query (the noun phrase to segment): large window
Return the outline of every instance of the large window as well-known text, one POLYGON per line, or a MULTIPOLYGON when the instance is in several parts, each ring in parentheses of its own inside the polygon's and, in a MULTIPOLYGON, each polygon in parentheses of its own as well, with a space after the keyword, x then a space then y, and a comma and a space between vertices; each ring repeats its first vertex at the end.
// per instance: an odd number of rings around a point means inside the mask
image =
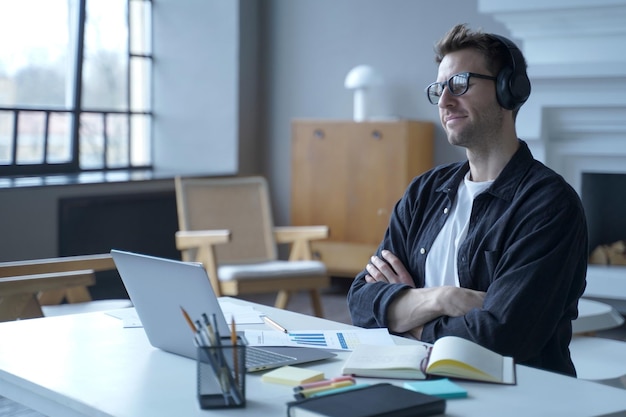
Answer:
POLYGON ((152 0, 0 0, 0 38, 4 39, 0 48, 0 176, 17 175, 39 175, 55 173, 73 173, 82 171, 148 168, 152 166, 151 133, 151 74, 152 62, 151 28, 152 0))

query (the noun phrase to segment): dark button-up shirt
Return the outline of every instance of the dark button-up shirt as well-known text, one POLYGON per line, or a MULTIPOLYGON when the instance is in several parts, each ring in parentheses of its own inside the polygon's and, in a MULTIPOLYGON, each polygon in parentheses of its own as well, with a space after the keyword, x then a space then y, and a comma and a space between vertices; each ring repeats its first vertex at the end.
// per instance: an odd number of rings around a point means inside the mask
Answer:
MULTIPOLYGON (((534 159, 525 142, 520 141, 520 147, 491 186, 474 200, 466 240, 459 246, 457 261, 460 286, 486 292, 483 308, 472 310, 460 317, 443 316, 424 324, 421 340, 431 343, 442 336, 453 335, 463 337, 504 355, 511 356, 519 363, 571 375, 576 375, 569 351, 572 329, 571 321, 578 316, 577 303, 585 288, 588 251, 587 225, 580 198, 561 176, 534 159)), ((426 257, 450 211, 460 182, 469 169, 467 161, 438 167, 414 179, 392 213, 389 225, 377 252, 387 249, 400 258, 413 278, 417 289, 424 286, 426 257)), ((355 279, 348 293, 348 302, 353 324, 364 327, 388 327, 387 309, 396 296, 410 288, 404 284, 366 283, 364 278, 367 273, 364 269, 355 279)))

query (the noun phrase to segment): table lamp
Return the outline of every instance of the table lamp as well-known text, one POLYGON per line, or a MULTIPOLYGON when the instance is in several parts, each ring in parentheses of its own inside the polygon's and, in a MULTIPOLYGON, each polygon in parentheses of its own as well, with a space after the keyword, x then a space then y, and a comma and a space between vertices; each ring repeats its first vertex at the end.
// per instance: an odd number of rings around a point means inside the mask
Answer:
POLYGON ((373 67, 366 65, 359 65, 350 70, 346 77, 344 84, 347 89, 354 90, 354 104, 353 115, 354 121, 359 122, 366 120, 371 116, 371 88, 383 84, 383 80, 379 73, 373 67))

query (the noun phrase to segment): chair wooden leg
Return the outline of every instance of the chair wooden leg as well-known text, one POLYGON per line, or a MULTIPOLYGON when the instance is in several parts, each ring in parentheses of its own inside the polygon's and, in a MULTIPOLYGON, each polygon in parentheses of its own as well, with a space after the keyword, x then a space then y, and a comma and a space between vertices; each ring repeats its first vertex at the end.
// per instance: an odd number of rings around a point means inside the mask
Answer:
POLYGON ((275 307, 278 308, 282 309, 286 309, 290 296, 290 292, 286 290, 280 290, 277 295, 275 302, 275 307))
POLYGON ((0 296, 0 322, 5 321, 10 321, 18 319, 23 319, 43 317, 42 311, 35 295, 33 294, 19 294, 14 296, 0 296))
POLYGON ((79 286, 81 287, 76 287, 68 288, 66 292, 66 296, 68 303, 78 303, 92 301, 92 299, 87 287, 83 286, 79 286))
POLYGON ((323 318, 323 310, 322 306, 320 293, 319 290, 315 289, 310 289, 309 292, 313 309, 314 315, 317 317, 323 318))
POLYGON ((55 305, 60 304, 64 301, 66 294, 66 289, 52 289, 54 290, 49 290, 39 293, 39 303, 42 305, 55 305))

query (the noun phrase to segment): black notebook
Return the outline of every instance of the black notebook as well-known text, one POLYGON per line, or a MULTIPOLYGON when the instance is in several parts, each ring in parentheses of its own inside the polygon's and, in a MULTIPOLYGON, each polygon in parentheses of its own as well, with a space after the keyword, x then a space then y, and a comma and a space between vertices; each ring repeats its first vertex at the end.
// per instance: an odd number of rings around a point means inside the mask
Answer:
POLYGON ((339 393, 304 399, 287 403, 287 417, 314 417, 318 416, 335 417, 369 417, 373 416, 386 417, 407 417, 428 416, 445 413, 446 401, 441 398, 412 391, 387 383, 381 383, 339 393))

